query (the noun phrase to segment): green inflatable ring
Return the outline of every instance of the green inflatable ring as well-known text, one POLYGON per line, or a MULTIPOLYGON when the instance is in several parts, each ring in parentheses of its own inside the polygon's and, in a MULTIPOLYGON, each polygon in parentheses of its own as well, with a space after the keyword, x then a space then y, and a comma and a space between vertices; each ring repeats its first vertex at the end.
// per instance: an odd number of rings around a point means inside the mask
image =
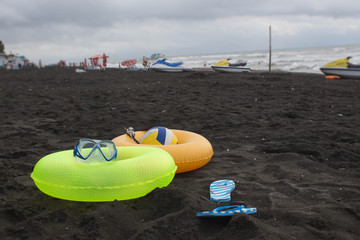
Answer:
POLYGON ((124 200, 142 197, 158 187, 159 188, 167 186, 173 179, 177 168, 171 155, 162 149, 151 147, 117 147, 117 158, 109 162, 85 164, 77 161, 73 155, 73 150, 68 150, 54 153, 46 156, 39 160, 35 166, 31 176, 38 188, 43 192, 53 197, 68 200, 90 202, 100 202, 118 200, 124 200))

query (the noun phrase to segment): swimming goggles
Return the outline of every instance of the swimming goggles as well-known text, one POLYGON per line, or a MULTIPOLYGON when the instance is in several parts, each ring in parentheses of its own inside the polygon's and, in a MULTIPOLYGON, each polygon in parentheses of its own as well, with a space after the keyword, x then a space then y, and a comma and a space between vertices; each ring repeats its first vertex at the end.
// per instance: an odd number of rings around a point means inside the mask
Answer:
POLYGON ((83 160, 93 160, 91 159, 100 160, 102 158, 107 161, 109 161, 114 160, 117 156, 117 150, 115 145, 113 141, 107 140, 96 140, 85 138, 81 139, 80 139, 76 146, 75 146, 73 154, 74 156, 83 160))

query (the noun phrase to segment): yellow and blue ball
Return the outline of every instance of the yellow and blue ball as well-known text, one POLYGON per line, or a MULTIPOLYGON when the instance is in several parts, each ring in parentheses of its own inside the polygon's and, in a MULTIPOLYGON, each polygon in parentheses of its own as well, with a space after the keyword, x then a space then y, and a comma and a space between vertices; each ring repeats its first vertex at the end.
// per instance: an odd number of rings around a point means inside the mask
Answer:
POLYGON ((178 144, 178 140, 176 136, 172 131, 165 127, 154 127, 150 129, 143 135, 143 136, 140 143, 142 144, 159 145, 171 145, 178 144))

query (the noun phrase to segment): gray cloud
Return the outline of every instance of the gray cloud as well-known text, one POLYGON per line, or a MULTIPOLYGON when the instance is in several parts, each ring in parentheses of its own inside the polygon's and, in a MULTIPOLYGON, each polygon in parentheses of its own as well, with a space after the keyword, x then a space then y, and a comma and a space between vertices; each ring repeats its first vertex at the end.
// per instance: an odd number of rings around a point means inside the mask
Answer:
POLYGON ((335 17, 357 17, 360 10, 360 3, 354 0, 342 0, 341 2, 332 0, 317 0, 319 1, 307 0, 297 1, 291 0, 272 0, 274 1, 262 0, 253 1, 247 0, 229 0, 225 1, 213 0, 182 0, 158 1, 151 0, 113 1, 82 1, 66 0, 60 1, 38 0, 29 0, 25 1, 13 0, 11 1, 2 1, 1 19, 0 23, 2 27, 24 26, 61 24, 68 23, 81 26, 99 27, 121 21, 145 21, 150 18, 155 18, 169 20, 204 20, 235 16, 244 16, 248 15, 255 16, 312 15, 335 17))
POLYGON ((74 59, 85 57, 93 54, 105 52, 116 58, 135 56, 161 51, 174 55, 231 51, 255 50, 266 48, 268 24, 273 26, 274 46, 281 48, 317 45, 346 44, 357 44, 360 36, 360 1, 348 0, 337 1, 333 0, 299 0, 259 0, 255 1, 245 0, 229 0, 225 1, 213 0, 174 0, 164 1, 144 0, 120 1, 116 0, 100 1, 86 1, 14 0, 10 1, 0 0, 0 38, 5 44, 6 50, 24 53, 30 57, 36 57, 53 61, 65 55, 74 59))

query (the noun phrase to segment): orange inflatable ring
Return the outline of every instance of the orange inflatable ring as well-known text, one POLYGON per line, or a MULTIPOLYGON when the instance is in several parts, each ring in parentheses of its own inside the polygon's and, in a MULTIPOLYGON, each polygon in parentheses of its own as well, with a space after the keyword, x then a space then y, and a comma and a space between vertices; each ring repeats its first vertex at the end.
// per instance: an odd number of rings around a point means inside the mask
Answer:
MULTIPOLYGON (((177 169, 176 173, 181 173, 195 170, 202 167, 208 163, 213 155, 213 150, 212 146, 208 140, 202 136, 198 134, 187 131, 179 130, 175 130, 171 129, 178 139, 178 145, 140 145, 143 146, 148 146, 160 148, 168 152, 174 159, 177 169)), ((116 146, 140 146, 133 139, 126 134, 112 139, 116 146)), ((136 139, 140 142, 140 140, 146 131, 136 131, 135 134, 136 139)))

